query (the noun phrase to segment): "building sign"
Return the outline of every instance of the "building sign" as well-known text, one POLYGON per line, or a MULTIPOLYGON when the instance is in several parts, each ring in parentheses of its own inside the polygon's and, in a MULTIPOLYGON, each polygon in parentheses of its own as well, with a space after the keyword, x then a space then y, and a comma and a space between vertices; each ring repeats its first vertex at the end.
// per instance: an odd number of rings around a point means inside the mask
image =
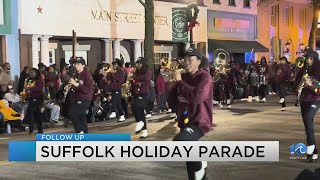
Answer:
MULTIPOLYGON (((135 13, 125 12, 104 11, 96 10, 91 10, 92 20, 101 21, 111 22, 120 23, 134 23, 138 24, 140 23, 144 23, 144 18, 145 20, 144 14, 135 13)), ((154 19, 156 27, 157 26, 169 26, 168 21, 169 18, 166 16, 159 16, 155 15, 154 19)))
POLYGON ((233 19, 221 18, 214 18, 214 25, 215 29, 218 29, 227 32, 242 32, 247 30, 250 29, 250 21, 248 20, 233 19))
MULTIPOLYGON (((145 14, 144 7, 136 0, 100 0, 96 1, 90 0, 43 0, 31 1, 23 0, 19 2, 19 27, 21 30, 21 34, 35 34, 55 36, 71 36, 73 30, 76 31, 78 37, 83 37, 119 39, 144 39, 145 35, 145 14), (40 14, 38 10, 40 6, 42 10, 40 14)), ((187 4, 182 4, 159 1, 154 1, 154 22, 155 26, 154 35, 155 40, 162 41, 172 41, 173 37, 172 29, 175 29, 174 35, 182 41, 187 37, 187 33, 181 35, 182 29, 181 21, 172 20, 172 12, 173 8, 184 8, 187 4), (171 24, 175 21, 175 25, 171 24)), ((199 7, 200 10, 198 20, 202 26, 194 28, 194 41, 199 42, 207 42, 207 12, 206 7, 199 7)))
POLYGON ((177 42, 187 42, 188 40, 187 21, 186 8, 173 8, 172 11, 172 41, 177 42))

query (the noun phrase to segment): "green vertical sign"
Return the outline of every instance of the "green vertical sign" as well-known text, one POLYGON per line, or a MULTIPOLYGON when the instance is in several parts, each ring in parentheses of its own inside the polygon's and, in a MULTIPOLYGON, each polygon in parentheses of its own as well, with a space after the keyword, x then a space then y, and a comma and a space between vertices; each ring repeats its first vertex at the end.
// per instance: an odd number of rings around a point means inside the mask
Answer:
POLYGON ((175 42, 188 42, 188 35, 187 26, 188 22, 187 21, 186 8, 173 8, 172 11, 172 41, 175 42))

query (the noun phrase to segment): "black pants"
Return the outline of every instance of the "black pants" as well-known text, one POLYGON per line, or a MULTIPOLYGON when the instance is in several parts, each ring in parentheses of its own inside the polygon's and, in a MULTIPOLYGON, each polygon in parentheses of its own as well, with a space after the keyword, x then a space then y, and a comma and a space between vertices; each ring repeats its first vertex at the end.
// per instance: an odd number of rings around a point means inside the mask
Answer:
POLYGON ((121 97, 121 91, 114 91, 112 94, 112 111, 115 112, 116 112, 118 118, 119 117, 121 116, 125 114, 124 113, 122 106, 121 97))
MULTIPOLYGON (((197 141, 204 136, 204 135, 200 128, 195 126, 193 126, 191 127, 182 129, 179 134, 176 135, 173 140, 176 141, 197 141)), ((186 162, 188 176, 189 180, 194 180, 195 176, 195 172, 200 170, 202 167, 202 163, 200 162, 186 162)))
POLYGON ((266 97, 267 91, 267 85, 263 85, 265 84, 259 86, 259 88, 258 92, 259 92, 260 99, 262 99, 266 97))
POLYGON ((91 103, 91 101, 87 100, 84 100, 80 101, 72 102, 69 111, 69 116, 72 122, 76 133, 80 133, 82 130, 84 133, 88 133, 87 118, 87 113, 91 103))
POLYGON ((43 129, 41 115, 41 111, 43 100, 31 99, 30 99, 28 103, 27 111, 26 116, 30 121, 29 122, 29 131, 30 133, 33 132, 34 129, 34 125, 35 121, 37 123, 38 133, 43 133, 43 129))
POLYGON ((121 98, 121 105, 123 109, 124 113, 124 114, 127 118, 128 114, 128 104, 124 98, 121 98))
MULTIPOLYGON (((283 98, 285 99, 286 95, 287 87, 287 83, 285 82, 281 83, 277 83, 277 92, 280 97, 280 99, 283 98)), ((281 107, 286 107, 286 103, 285 101, 281 104, 283 106, 281 107)))
POLYGON ((143 121, 144 123, 144 128, 143 126, 142 130, 146 130, 147 129, 147 125, 145 116, 144 111, 146 108, 146 96, 135 96, 133 100, 133 107, 134 105, 133 111, 136 122, 138 122, 143 121))
POLYGON ((301 114, 303 119, 304 127, 305 125, 305 130, 307 137, 307 145, 313 145, 315 144, 315 140, 314 123, 314 118, 319 109, 320 105, 320 102, 300 102, 301 106, 301 114))
POLYGON ((147 114, 151 114, 152 111, 153 113, 154 105, 154 101, 147 100, 146 107, 146 112, 147 114))

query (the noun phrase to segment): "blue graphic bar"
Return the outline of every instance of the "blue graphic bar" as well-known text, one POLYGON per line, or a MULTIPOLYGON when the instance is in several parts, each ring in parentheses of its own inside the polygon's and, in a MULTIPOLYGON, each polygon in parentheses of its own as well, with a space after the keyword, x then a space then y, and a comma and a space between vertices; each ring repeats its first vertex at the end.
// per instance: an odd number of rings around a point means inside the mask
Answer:
POLYGON ((36 134, 36 141, 130 141, 131 139, 131 135, 129 134, 36 134))
POLYGON ((36 161, 36 142, 34 141, 16 141, 12 142, 9 142, 9 149, 8 160, 11 161, 36 161))

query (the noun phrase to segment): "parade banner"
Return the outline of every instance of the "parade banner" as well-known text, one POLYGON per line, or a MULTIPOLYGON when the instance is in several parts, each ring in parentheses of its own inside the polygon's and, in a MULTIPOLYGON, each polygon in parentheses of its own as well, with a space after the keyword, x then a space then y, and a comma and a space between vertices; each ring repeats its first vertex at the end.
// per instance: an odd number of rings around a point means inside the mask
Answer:
POLYGON ((172 41, 175 42, 187 42, 188 40, 188 35, 187 26, 188 24, 187 19, 186 8, 172 8, 172 41))
POLYGON ((9 161, 23 162, 28 161, 54 161, 58 162, 67 161, 258 161, 262 162, 267 161, 279 161, 279 141, 190 141, 185 141, 181 142, 173 141, 131 141, 130 134, 37 134, 36 141, 17 141, 9 142, 9 148, 8 157, 9 161))

